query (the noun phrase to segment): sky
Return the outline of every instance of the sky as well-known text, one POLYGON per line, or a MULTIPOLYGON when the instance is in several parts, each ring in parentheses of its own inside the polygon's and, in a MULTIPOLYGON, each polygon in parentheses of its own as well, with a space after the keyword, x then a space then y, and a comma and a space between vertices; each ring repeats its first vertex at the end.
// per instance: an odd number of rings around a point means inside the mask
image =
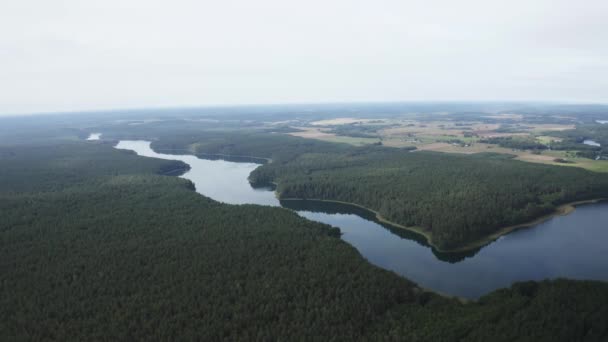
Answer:
POLYGON ((0 114, 128 108, 248 104, 383 101, 504 101, 608 102, 608 0, 415 0, 299 0, 198 0, 157 1, 153 0, 2 0, 0 4, 0 114))

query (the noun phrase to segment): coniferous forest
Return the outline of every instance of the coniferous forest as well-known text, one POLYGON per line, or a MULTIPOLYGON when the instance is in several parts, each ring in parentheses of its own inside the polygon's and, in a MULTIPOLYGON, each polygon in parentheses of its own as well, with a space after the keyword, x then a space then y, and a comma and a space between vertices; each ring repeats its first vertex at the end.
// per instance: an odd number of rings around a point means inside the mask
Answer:
MULTIPOLYGON (((201 132, 191 134, 163 135, 151 145, 158 150, 177 153, 185 151, 203 156, 210 154, 241 155, 267 158, 273 161, 255 170, 249 178, 253 185, 277 184, 277 192, 281 198, 302 198, 332 200, 354 203, 376 211, 383 217, 400 225, 418 227, 431 234, 433 244, 441 249, 455 249, 494 233, 505 227, 525 223, 554 212, 558 206, 577 201, 608 198, 608 179, 605 175, 576 168, 569 168, 522 162, 504 154, 486 153, 463 155, 415 151, 372 145, 358 147, 274 134, 262 134, 258 132, 201 132)), ((119 132, 117 137, 129 136, 134 133, 119 132)))
MULTIPOLYGON (((451 341, 462 340, 598 341, 608 339, 608 286, 603 282, 564 280, 518 283, 468 303, 426 291, 408 280, 371 265, 352 247, 340 239, 338 229, 307 220, 286 209, 252 205, 231 205, 219 203, 195 193, 189 181, 165 174, 169 171, 188 169, 183 163, 146 158, 114 149, 111 144, 85 142, 59 138, 45 143, 3 142, 0 151, 0 335, 5 340, 282 340, 286 339, 451 341)), ((586 173, 574 170, 566 176, 581 178, 576 184, 567 188, 551 168, 525 166, 496 156, 480 156, 464 160, 457 156, 442 165, 432 154, 415 152, 404 154, 379 147, 355 148, 331 143, 325 154, 316 150, 327 145, 294 139, 278 145, 274 136, 240 147, 236 138, 230 149, 273 159, 251 178, 278 179, 281 194, 318 194, 317 185, 326 184, 333 194, 356 196, 359 192, 351 184, 379 184, 378 179, 421 176, 412 163, 443 176, 442 167, 465 168, 453 178, 453 199, 470 186, 468 172, 480 179, 494 171, 496 179, 523 174, 545 184, 525 193, 524 197, 544 199, 537 206, 577 199, 580 190, 602 189, 603 183, 586 173), (382 166, 376 175, 370 170, 369 162, 382 166), (257 154, 269 143, 276 151, 257 154), (305 178, 309 180, 310 189, 300 185, 305 178), (285 171, 302 169, 286 177, 285 171), (324 182, 335 180, 335 188, 324 182), (515 170, 504 170, 514 164, 515 170)), ((524 190, 514 182, 502 182, 503 189, 524 190)), ((434 190, 432 182, 419 178, 428 191, 434 190)), ((229 149, 217 140, 213 148, 229 149)), ((242 141, 251 141, 251 136, 240 134, 242 141)), ((201 142, 199 153, 205 153, 204 138, 201 142)), ((482 191, 491 193, 493 188, 486 184, 482 191)), ((515 193, 509 200, 519 203, 515 193)), ((154 144, 163 146, 161 137, 154 144)))
POLYGON ((292 1, 0 0, 0 342, 210 341, 591 342, 608 341, 608 0, 460 1, 292 1))
POLYGON ((429 152, 406 152, 399 150, 372 146, 352 150, 347 153, 306 153, 285 163, 277 162, 267 164, 255 170, 251 177, 252 182, 261 184, 271 182, 279 183, 277 190, 281 198, 304 198, 334 200, 353 203, 373 209, 385 218, 400 225, 421 227, 432 234, 433 243, 443 249, 458 248, 507 226, 521 224, 554 212, 559 205, 577 201, 608 197, 608 179, 603 175, 576 168, 563 168, 515 161, 503 155, 493 154, 480 154, 473 156, 448 155, 429 152))

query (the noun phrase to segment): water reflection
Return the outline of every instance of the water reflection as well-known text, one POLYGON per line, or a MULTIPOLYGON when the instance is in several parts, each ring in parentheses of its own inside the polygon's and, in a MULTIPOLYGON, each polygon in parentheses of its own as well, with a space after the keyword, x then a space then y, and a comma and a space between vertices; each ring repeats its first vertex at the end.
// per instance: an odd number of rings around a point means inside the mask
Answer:
POLYGON ((89 141, 93 141, 100 140, 102 134, 100 133, 91 133, 87 138, 86 140, 89 141))
POLYGON ((218 158, 212 159, 202 159, 192 155, 182 155, 158 153, 151 149, 149 141, 121 141, 116 145, 116 149, 123 149, 135 151, 138 155, 162 159, 182 161, 190 165, 190 170, 179 177, 191 180, 194 184, 197 192, 221 202, 232 204, 248 204, 252 203, 266 205, 279 206, 279 202, 274 193, 263 188, 252 188, 248 181, 248 177, 252 170, 259 166, 259 163, 247 162, 233 162, 218 158))
POLYGON ((291 209, 301 214, 312 216, 312 213, 320 213, 332 215, 340 214, 345 215, 355 215, 365 220, 375 224, 374 229, 382 228, 403 239, 418 243, 419 245, 430 249, 435 257, 442 261, 453 263, 461 261, 468 257, 474 256, 481 248, 474 249, 469 251, 448 253, 442 252, 429 245, 425 237, 415 232, 398 227, 379 221, 374 213, 370 211, 360 207, 343 203, 311 200, 280 200, 280 206, 291 209))
POLYGON ((222 202, 235 204, 248 203, 286 207, 309 219, 339 227, 342 232, 342 239, 353 246, 373 264, 392 271, 416 282, 421 286, 438 292, 470 298, 476 298, 498 288, 507 287, 516 281, 533 280, 561 277, 580 279, 608 280, 608 242, 608 203, 582 206, 570 215, 556 217, 532 228, 515 231, 477 250, 465 253, 440 253, 430 247, 422 236, 412 232, 379 222, 371 212, 359 207, 339 203, 299 200, 279 201, 275 196, 272 188, 253 188, 246 179, 259 164, 247 159, 240 163, 222 159, 202 159, 192 155, 161 154, 153 151, 148 141, 121 141, 115 148, 131 150, 142 156, 185 161, 192 168, 180 177, 189 179, 195 184, 197 192, 222 202))

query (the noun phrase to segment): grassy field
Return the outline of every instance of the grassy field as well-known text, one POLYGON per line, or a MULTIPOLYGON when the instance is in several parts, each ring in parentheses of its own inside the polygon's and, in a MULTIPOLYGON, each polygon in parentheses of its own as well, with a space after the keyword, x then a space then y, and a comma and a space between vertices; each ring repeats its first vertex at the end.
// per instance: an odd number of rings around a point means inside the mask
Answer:
POLYGON ((520 152, 516 159, 524 161, 540 163, 554 165, 572 167, 579 167, 596 172, 608 172, 608 160, 593 160, 585 158, 576 157, 572 152, 562 151, 547 151, 540 155, 534 155, 530 153, 520 152), (558 158, 562 158, 567 160, 572 163, 561 163, 554 160, 558 158))
POLYGON ((311 122, 311 125, 320 126, 342 125, 356 123, 368 123, 373 122, 378 120, 369 119, 347 118, 337 118, 335 119, 321 120, 319 121, 311 122))
POLYGON ((376 143, 380 141, 386 146, 402 148, 414 146, 419 150, 427 150, 448 153, 474 154, 475 153, 490 152, 514 155, 516 159, 528 162, 573 167, 578 167, 597 172, 608 172, 608 161, 599 161, 576 157, 575 152, 563 151, 543 151, 539 154, 527 151, 504 148, 494 144, 480 143, 480 139, 500 137, 512 137, 516 139, 534 139, 540 143, 547 144, 563 140, 552 136, 550 132, 556 132, 575 128, 573 124, 537 123, 522 122, 523 116, 516 114, 498 114, 483 117, 497 120, 496 122, 470 121, 457 122, 448 120, 432 121, 418 121, 410 119, 368 119, 340 118, 311 122, 310 126, 296 127, 302 131, 289 134, 296 136, 332 142, 345 143, 357 146, 376 143), (331 132, 331 128, 339 125, 361 125, 369 127, 384 125, 378 128, 376 132, 379 138, 354 137, 339 135, 331 132), (568 163, 559 162, 555 159, 565 159, 568 163))
POLYGON ((307 127, 296 127, 303 131, 299 132, 289 133, 291 135, 306 138, 316 139, 324 141, 340 143, 345 143, 350 144, 355 146, 359 146, 366 145, 379 142, 380 140, 376 138, 353 137, 345 136, 339 136, 333 133, 326 132, 328 130, 323 128, 307 127))
POLYGON ((549 144, 555 142, 559 142, 563 141, 563 139, 555 137, 543 135, 539 136, 536 136, 536 140, 541 143, 544 144, 549 144))
POLYGON ((515 150, 501 147, 495 145, 480 143, 476 143, 466 147, 444 143, 435 143, 418 146, 418 150, 428 150, 447 153, 457 153, 470 154, 486 152, 500 153, 513 155, 515 159, 528 162, 569 167, 580 167, 591 171, 600 172, 608 172, 608 161, 602 160, 593 160, 585 158, 576 157, 573 152, 565 151, 544 151, 539 154, 535 154, 528 151, 515 150), (556 159, 565 159, 571 163, 561 163, 556 161, 556 159))

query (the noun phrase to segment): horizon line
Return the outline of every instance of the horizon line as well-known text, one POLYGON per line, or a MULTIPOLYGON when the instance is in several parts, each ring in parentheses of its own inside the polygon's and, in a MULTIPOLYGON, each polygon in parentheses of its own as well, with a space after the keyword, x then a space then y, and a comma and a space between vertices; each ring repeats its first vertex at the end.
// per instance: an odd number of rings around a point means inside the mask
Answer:
POLYGON ((108 107, 96 109, 84 109, 62 110, 4 113, 0 113, 0 117, 31 116, 45 115, 78 114, 87 114, 124 111, 137 111, 154 110, 158 111, 180 109, 203 109, 226 108, 266 107, 289 106, 321 106, 344 105, 373 105, 392 104, 396 105, 417 104, 492 104, 547 105, 554 105, 569 106, 576 105, 599 106, 608 106, 608 102, 591 101, 571 100, 558 101, 556 100, 384 100, 380 101, 342 101, 296 102, 256 103, 228 104, 230 103, 190 105, 162 105, 146 107, 142 106, 108 107))

